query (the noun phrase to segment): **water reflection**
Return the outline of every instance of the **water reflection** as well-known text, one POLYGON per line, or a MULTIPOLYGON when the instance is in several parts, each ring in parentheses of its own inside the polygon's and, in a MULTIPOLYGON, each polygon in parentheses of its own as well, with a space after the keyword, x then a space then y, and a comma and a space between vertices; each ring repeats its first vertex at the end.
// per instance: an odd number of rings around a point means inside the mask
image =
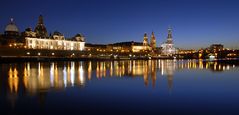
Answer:
MULTIPOLYGON (((208 71, 212 73, 217 72, 222 72, 229 73, 224 75, 235 75, 230 72, 234 71, 238 72, 238 61, 214 61, 214 62, 202 60, 127 60, 123 61, 95 61, 63 62, 32 62, 9 64, 0 64, 0 70, 1 74, 0 81, 0 88, 1 96, 6 96, 7 104, 9 103, 13 109, 20 102, 25 99, 29 97, 33 97, 39 101, 41 106, 45 104, 47 96, 49 92, 56 91, 66 91, 66 88, 84 88, 84 92, 87 85, 95 85, 94 82, 89 83, 89 81, 97 81, 98 86, 98 83, 115 82, 115 78, 117 77, 116 81, 117 80, 122 79, 126 80, 130 79, 129 82, 133 84, 138 83, 135 87, 142 85, 144 89, 155 88, 154 91, 158 91, 155 89, 162 85, 168 88, 168 92, 175 91, 177 86, 178 88, 179 84, 176 79, 180 72, 187 72, 192 70, 198 72, 203 72, 208 71), (165 80, 166 85, 160 81, 165 80), (173 84, 175 80, 178 84, 173 84)), ((98 91, 97 87, 96 90, 87 90, 90 92, 98 91)), ((112 85, 111 89, 107 89, 107 91, 116 88, 112 85)), ((191 82, 187 80, 187 83, 191 82)), ((104 85, 103 88, 107 88, 104 85)), ((101 89, 102 87, 98 88, 101 89)))
POLYGON ((8 91, 12 94, 17 94, 19 91, 19 87, 21 87, 25 93, 33 95, 39 92, 45 92, 51 89, 61 90, 67 87, 76 87, 74 86, 83 87, 86 85, 87 81, 97 79, 102 79, 106 77, 142 77, 145 86, 148 86, 150 82, 153 88, 156 86, 156 82, 158 77, 162 77, 168 81, 168 88, 171 90, 173 87, 173 78, 174 72, 187 69, 209 69, 214 72, 219 71, 228 71, 237 66, 238 65, 234 63, 232 64, 216 62, 209 62, 201 60, 139 60, 129 60, 125 61, 91 61, 69 62, 52 62, 48 63, 44 62, 30 63, 30 62, 22 64, 10 64, 5 67, 2 71, 8 73, 8 80, 7 78, 9 88, 8 91))

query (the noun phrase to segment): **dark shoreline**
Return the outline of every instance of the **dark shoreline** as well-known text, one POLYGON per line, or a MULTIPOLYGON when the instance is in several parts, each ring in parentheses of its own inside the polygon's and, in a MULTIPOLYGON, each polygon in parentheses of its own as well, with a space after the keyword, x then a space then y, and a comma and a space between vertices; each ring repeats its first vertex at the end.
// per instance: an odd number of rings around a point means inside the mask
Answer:
MULTIPOLYGON (((122 58, 118 58, 102 57, 18 57, 11 56, 7 57, 0 57, 0 63, 17 62, 40 62, 57 61, 111 61, 128 60, 149 60, 149 58, 147 57, 142 57, 128 58, 124 57, 122 58)), ((172 58, 160 58, 163 59, 174 59, 172 58)), ((158 58, 151 58, 154 59, 160 59, 158 58)))
MULTIPOLYGON (((7 57, 0 56, 0 63, 5 63, 22 62, 42 62, 59 61, 112 61, 129 60, 174 60, 174 59, 175 58, 152 58, 144 57, 126 58, 118 58, 100 57, 25 57, 9 56, 5 56, 7 57)), ((219 62, 224 63, 239 63, 239 59, 237 58, 234 58, 230 59, 217 59, 213 60, 203 59, 203 61, 219 62)), ((189 59, 183 59, 179 58, 181 59, 175 59, 175 60, 191 60, 189 59)), ((199 60, 197 59, 190 59, 193 60, 199 60)))

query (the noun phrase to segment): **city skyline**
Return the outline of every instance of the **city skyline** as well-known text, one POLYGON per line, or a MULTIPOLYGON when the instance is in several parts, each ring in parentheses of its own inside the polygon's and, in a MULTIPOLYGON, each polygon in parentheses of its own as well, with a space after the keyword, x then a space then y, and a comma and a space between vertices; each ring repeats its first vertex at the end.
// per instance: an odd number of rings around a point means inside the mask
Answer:
POLYGON ((34 2, 26 0, 22 2, 12 0, 10 1, 4 1, 3 10, 0 11, 2 15, 0 19, 0 33, 3 33, 5 27, 9 22, 10 18, 14 18, 16 24, 21 32, 25 30, 28 27, 35 28, 37 18, 40 14, 44 15, 46 28, 47 28, 49 33, 53 33, 56 30, 61 32, 67 37, 71 37, 75 35, 75 33, 81 33, 85 35, 87 43, 93 43, 104 44, 127 41, 143 41, 143 35, 145 32, 149 34, 153 31, 155 34, 158 48, 166 40, 167 34, 167 29, 170 25, 173 29, 173 39, 177 48, 203 48, 207 47, 211 44, 216 43, 224 44, 227 47, 235 49, 235 48, 239 48, 238 43, 239 34, 237 28, 239 24, 238 20, 239 16, 235 15, 239 9, 237 6, 239 2, 233 0, 229 2, 225 0, 224 1, 208 0, 210 1, 202 0, 195 0, 191 1, 187 0, 175 1, 177 0, 163 1, 155 1, 157 0, 145 1, 142 0, 138 1, 132 0, 128 1, 110 0, 98 1, 92 0, 68 1, 34 1, 34 2), (29 10, 29 6, 34 6, 35 3, 38 6, 33 9, 29 10), (51 7, 52 5, 58 6, 60 7, 51 7))

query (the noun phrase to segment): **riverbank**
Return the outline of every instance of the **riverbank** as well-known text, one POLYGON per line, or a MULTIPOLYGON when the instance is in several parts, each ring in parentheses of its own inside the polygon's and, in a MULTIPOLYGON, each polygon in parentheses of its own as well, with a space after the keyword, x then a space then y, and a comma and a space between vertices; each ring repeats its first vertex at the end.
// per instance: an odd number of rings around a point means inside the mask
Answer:
MULTIPOLYGON (((164 60, 171 60, 176 58, 167 57, 169 58, 163 57, 164 58, 156 57, 119 57, 115 58, 109 57, 56 57, 38 56, 0 56, 0 63, 4 63, 19 62, 39 62, 62 61, 111 61, 128 60, 159 60, 157 59, 164 60)), ((223 59, 217 59, 213 60, 205 59, 203 61, 217 62, 234 63, 239 63, 239 59, 237 58, 227 58, 223 59)), ((177 60, 185 60, 183 59, 176 59, 177 60)), ((186 60, 188 60, 187 58, 186 60)))
POLYGON ((139 60, 158 59, 173 59, 173 57, 165 56, 152 56, 158 54, 153 54, 149 52, 106 52, 88 51, 68 50, 55 50, 37 49, 33 49, 15 48, 3 47, 1 48, 0 49, 0 62, 5 62, 3 63, 10 62, 16 62, 35 61, 75 61, 94 60, 139 60))
POLYGON ((172 58, 159 58, 143 57, 114 57, 116 58, 112 57, 55 57, 39 56, 0 56, 0 61, 1 63, 16 62, 37 61, 88 61, 86 60, 95 61, 105 61, 109 60, 107 61, 122 60, 141 60, 158 59, 174 59, 172 58))

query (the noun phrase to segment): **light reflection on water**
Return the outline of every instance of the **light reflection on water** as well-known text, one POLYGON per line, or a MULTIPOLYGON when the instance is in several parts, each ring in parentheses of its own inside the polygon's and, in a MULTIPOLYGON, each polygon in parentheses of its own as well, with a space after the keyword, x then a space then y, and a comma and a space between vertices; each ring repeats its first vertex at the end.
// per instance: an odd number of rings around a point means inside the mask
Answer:
POLYGON ((74 85, 81 86, 86 86, 86 80, 92 80, 92 76, 96 76, 96 79, 100 79, 103 77, 141 77, 144 81, 145 86, 149 85, 149 80, 153 81, 152 82, 152 86, 155 86, 157 78, 157 71, 162 76, 166 76, 168 83, 168 87, 172 89, 173 81, 173 76, 175 71, 179 71, 185 69, 209 69, 213 71, 227 71, 231 69, 235 68, 235 64, 223 64, 216 62, 205 62, 202 60, 180 60, 182 61, 170 60, 130 60, 126 61, 101 61, 97 62, 93 61, 69 62, 48 62, 50 63, 43 62, 39 62, 35 63, 27 62, 20 66, 17 64, 10 64, 6 66, 8 71, 8 83, 10 92, 18 92, 21 80, 24 87, 29 93, 33 94, 41 90, 47 90, 51 88, 59 89, 63 89, 67 87, 74 87, 74 85))
POLYGON ((101 79, 115 77, 122 79, 127 78, 138 78, 143 80, 142 84, 146 87, 149 86, 156 87, 158 77, 161 77, 167 81, 167 86, 170 91, 172 91, 175 72, 178 72, 188 70, 194 70, 198 71, 203 70, 209 70, 213 72, 217 72, 232 71, 237 69, 238 64, 234 63, 210 62, 205 61, 201 60, 127 60, 123 61, 98 61, 60 62, 31 62, 11 64, 1 64, 1 73, 2 71, 1 83, 3 91, 6 91, 6 95, 8 95, 8 98, 14 107, 16 100, 21 97, 20 94, 27 94, 31 96, 34 96, 39 93, 44 92, 49 92, 52 90, 63 90, 69 87, 79 87, 83 88, 88 85, 88 81, 100 80, 101 79), (7 79, 7 87, 3 85, 5 85, 7 79))

